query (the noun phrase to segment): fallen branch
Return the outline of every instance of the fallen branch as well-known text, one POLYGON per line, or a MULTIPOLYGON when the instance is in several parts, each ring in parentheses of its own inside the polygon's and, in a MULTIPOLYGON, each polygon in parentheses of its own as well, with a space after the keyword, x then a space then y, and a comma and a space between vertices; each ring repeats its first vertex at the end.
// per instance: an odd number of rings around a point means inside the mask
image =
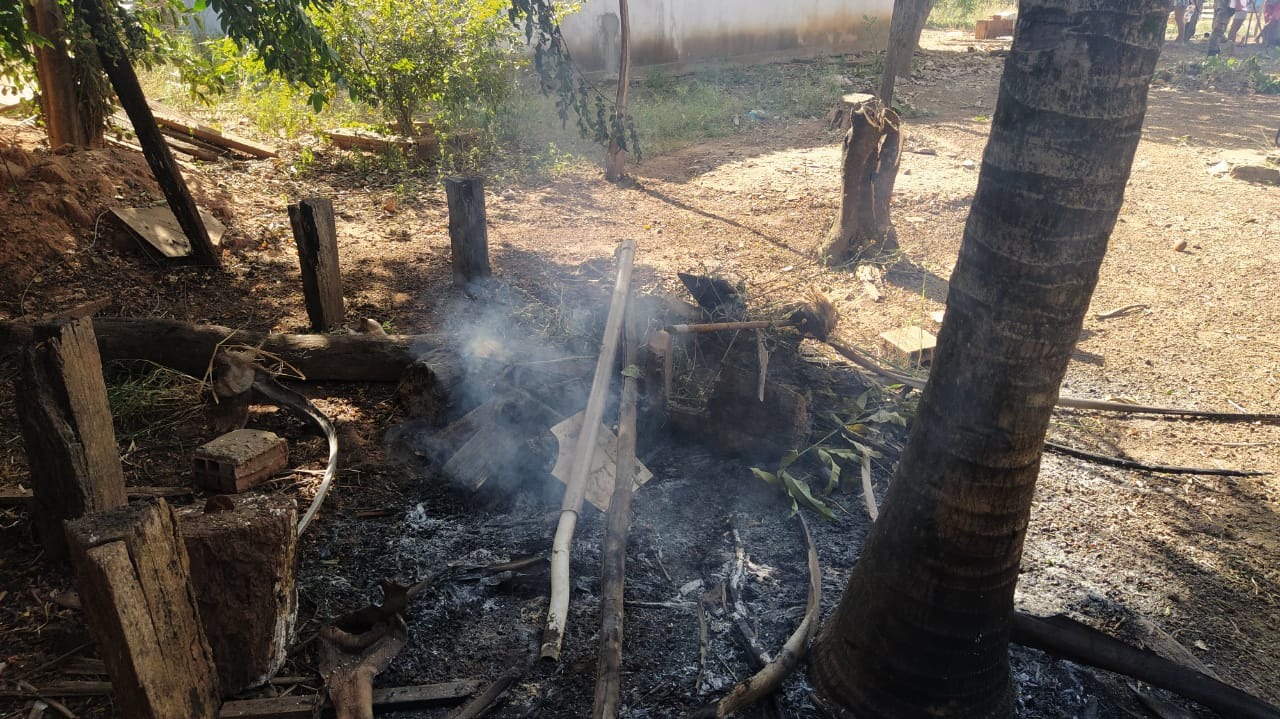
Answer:
MULTIPOLYGON (((1080 409, 1137 414, 1157 414, 1204 419, 1241 422, 1280 422, 1280 414, 1264 413, 1233 413, 1150 406, 1083 398, 1060 396, 1056 404, 1058 408, 1080 409)), ((928 378, 920 378, 884 367, 848 347, 832 340, 827 340, 827 344, 839 354, 859 366, 885 379, 917 389, 924 389, 928 378)))
POLYGON ((384 600, 381 606, 369 606, 340 618, 320 629, 321 648, 320 665, 329 697, 333 703, 337 719, 373 719, 373 678, 386 669, 407 641, 407 627, 402 616, 407 602, 406 588, 387 582, 383 582, 384 600))
POLYGON ((271 374, 260 368, 256 368, 252 389, 279 406, 293 411, 303 419, 315 425, 326 438, 329 448, 328 463, 323 476, 310 505, 298 523, 297 535, 301 536, 320 508, 329 490, 338 468, 338 456, 339 448, 336 430, 330 420, 306 397, 277 383, 271 374))
POLYGON ((1105 455, 1078 449, 1046 440, 1044 444, 1046 450, 1104 465, 1159 473, 1172 474, 1221 476, 1251 477, 1271 475, 1266 471, 1221 469, 1158 465, 1150 464, 1115 456, 1105 455))
MULTIPOLYGON (((624 378, 620 404, 614 487, 610 501, 602 555, 600 604, 601 608, 601 628, 592 716, 596 719, 614 719, 621 709, 621 672, 624 625, 624 595, 627 541, 630 524, 633 476, 636 462, 636 434, 638 383, 634 372, 626 372, 624 378)), ((638 352, 634 314, 628 310, 624 316, 624 367, 631 368, 636 364, 638 352)))
MULTIPOLYGON (((479 689, 479 682, 472 680, 460 680, 438 684, 373 689, 372 705, 381 712, 402 711, 457 703, 461 700, 474 694, 479 689)), ((324 702, 324 696, 310 694, 224 702, 218 719, 312 719, 316 707, 324 702)))
POLYGON ((1280 719, 1280 709, 1246 693, 1199 672, 1163 658, 1151 652, 1138 649, 1065 616, 1041 617, 1015 612, 1012 618, 1011 641, 1071 660, 1137 679, 1178 694, 1226 716, 1248 719, 1280 719))
POLYGON ((821 597, 821 573, 813 540, 803 516, 797 513, 807 547, 807 562, 809 577, 808 599, 803 619, 775 657, 762 669, 751 677, 735 685, 726 696, 716 703, 705 707, 693 713, 691 717, 724 717, 741 710, 775 691, 788 676, 796 669, 808 649, 809 644, 817 630, 821 597))
POLYGON ((591 468, 591 456, 595 450, 620 335, 625 307, 628 300, 635 249, 633 241, 625 240, 618 249, 618 271, 592 386, 584 413, 582 428, 576 444, 576 454, 570 477, 566 484, 559 522, 553 542, 551 557, 551 595, 540 655, 545 659, 558 660, 567 620, 570 588, 569 579, 569 552, 575 527, 584 500, 587 477, 591 468))
POLYGON ((524 675, 525 668, 513 666, 501 675, 482 692, 474 697, 471 701, 449 716, 448 719, 479 719, 495 709, 500 701, 510 689, 510 687, 524 675))

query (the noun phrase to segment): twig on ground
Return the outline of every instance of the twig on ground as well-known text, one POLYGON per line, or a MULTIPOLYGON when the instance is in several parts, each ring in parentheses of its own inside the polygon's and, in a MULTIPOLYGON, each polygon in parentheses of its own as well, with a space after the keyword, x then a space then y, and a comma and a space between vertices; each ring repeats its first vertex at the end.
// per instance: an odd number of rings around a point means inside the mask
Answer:
POLYGON ((1046 450, 1100 464, 1122 468, 1169 474, 1251 477, 1271 475, 1271 472, 1252 470, 1240 470, 1170 466, 1149 464, 1115 456, 1105 455, 1078 449, 1046 440, 1045 445, 1046 450))
POLYGON ((1095 319, 1102 320, 1118 317, 1140 309, 1147 309, 1149 305, 1143 304, 1133 304, 1107 311, 1094 314, 1095 319))
POLYGON ((873 522, 878 518, 878 509, 874 493, 872 481, 870 456, 863 453, 861 463, 861 478, 865 505, 870 517, 873 522))

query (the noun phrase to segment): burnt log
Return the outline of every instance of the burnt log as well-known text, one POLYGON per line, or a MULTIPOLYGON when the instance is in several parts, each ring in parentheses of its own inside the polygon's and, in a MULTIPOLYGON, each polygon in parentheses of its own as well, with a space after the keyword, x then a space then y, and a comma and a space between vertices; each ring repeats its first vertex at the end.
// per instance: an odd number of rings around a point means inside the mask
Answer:
MULTIPOLYGON (((461 442, 445 461, 442 471, 447 480, 459 487, 495 499, 534 478, 545 478, 554 453, 555 442, 549 430, 560 418, 555 411, 526 393, 513 393, 493 399, 459 420, 460 426, 447 428, 444 432, 449 442, 461 442)), ((437 458, 443 458, 449 450, 438 443, 435 448, 437 458)))
POLYGON ((190 566, 173 510, 162 500, 128 505, 68 522, 66 528, 79 593, 91 630, 105 662, 121 715, 135 719, 214 719, 219 709, 218 681, 212 654, 198 615, 197 602, 190 580, 190 566))
POLYGON ((286 658, 297 615, 296 562, 298 512, 291 498, 269 495, 231 499, 231 510, 213 511, 188 508, 181 515, 180 530, 190 562, 192 583, 204 632, 210 644, 222 694, 228 697, 267 683, 276 675, 286 658))
POLYGON ((118 507, 126 503, 123 472, 113 427, 92 320, 86 317, 38 325, 33 329, 33 343, 22 350, 21 375, 15 386, 21 430, 29 464, 34 495, 33 522, 39 539, 52 559, 66 558, 66 543, 62 520, 118 507))

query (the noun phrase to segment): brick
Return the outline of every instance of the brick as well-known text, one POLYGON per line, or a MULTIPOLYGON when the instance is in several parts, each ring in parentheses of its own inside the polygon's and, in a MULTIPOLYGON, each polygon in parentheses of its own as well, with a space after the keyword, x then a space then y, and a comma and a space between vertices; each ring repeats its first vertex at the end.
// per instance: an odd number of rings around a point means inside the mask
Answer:
POLYGON ((239 429, 223 435, 197 449, 195 456, 195 474, 201 485, 211 490, 226 493, 236 493, 245 491, 259 484, 286 466, 288 462, 287 442, 270 431, 239 429))
POLYGON ((879 337, 881 348, 899 363, 911 366, 919 366, 926 365, 931 362, 936 344, 936 336, 920 327, 911 326, 893 330, 883 333, 879 337))

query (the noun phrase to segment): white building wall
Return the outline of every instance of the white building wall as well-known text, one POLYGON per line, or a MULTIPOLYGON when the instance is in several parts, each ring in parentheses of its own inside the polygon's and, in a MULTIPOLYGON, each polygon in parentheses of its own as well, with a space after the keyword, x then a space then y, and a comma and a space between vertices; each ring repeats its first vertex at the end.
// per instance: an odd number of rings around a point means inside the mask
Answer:
MULTIPOLYGON (((642 65, 726 58, 777 52, 815 53, 826 50, 848 50, 882 48, 886 41, 893 0, 629 0, 633 64, 642 65)), ((576 61, 588 70, 617 70, 618 0, 583 0, 580 10, 563 20, 562 30, 576 61)))

